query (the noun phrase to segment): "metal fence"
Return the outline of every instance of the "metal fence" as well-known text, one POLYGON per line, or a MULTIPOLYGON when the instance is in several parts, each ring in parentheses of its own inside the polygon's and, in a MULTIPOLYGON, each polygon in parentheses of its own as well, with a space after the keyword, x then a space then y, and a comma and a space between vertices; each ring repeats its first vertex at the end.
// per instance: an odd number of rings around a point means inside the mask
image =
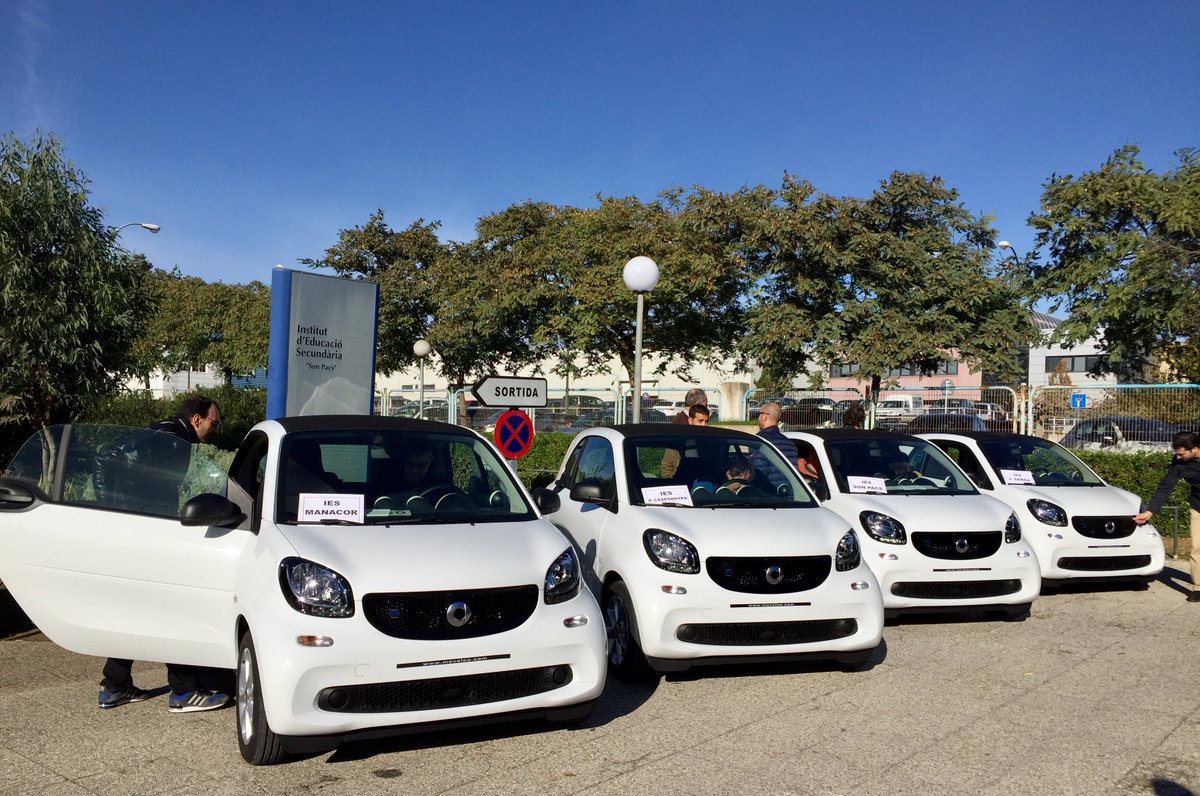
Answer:
POLYGON ((1163 385, 1091 385, 1083 386, 1061 385, 1037 387, 1030 391, 1026 411, 1029 433, 1073 447, 1127 451, 1169 449, 1171 438, 1177 431, 1200 429, 1200 384, 1167 384, 1163 385))

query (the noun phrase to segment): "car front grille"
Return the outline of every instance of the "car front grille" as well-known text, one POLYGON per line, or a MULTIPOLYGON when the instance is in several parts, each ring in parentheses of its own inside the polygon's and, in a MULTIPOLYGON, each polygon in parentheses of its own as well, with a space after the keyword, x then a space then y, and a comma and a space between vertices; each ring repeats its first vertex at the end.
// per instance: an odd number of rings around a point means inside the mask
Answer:
POLYGON ((1012 594, 1020 590, 1022 582, 1018 579, 998 580, 927 582, 897 582, 892 585, 891 591, 893 595, 911 598, 937 600, 972 599, 996 597, 1012 594))
POLYGON ((1075 516, 1072 521, 1074 529, 1085 537, 1100 539, 1111 539, 1124 538, 1133 534, 1137 523, 1129 516, 1075 516))
POLYGON ((1063 557, 1058 560, 1058 566, 1063 569, 1076 571, 1097 572, 1108 572, 1137 569, 1149 566, 1152 558, 1148 555, 1127 555, 1125 556, 1111 556, 1063 557))
POLYGON ((421 711, 493 703, 544 693, 563 687, 572 681, 573 675, 569 664, 519 670, 410 681, 330 687, 319 692, 317 702, 319 709, 341 713, 371 713, 421 711))
POLYGON ((832 556, 777 557, 711 557, 706 560, 706 566, 710 579, 723 588, 735 592, 761 594, 776 594, 806 591, 820 586, 828 577, 832 563, 832 556))
POLYGON ((857 632, 858 627, 855 618, 782 622, 687 624, 679 626, 676 631, 676 638, 687 643, 721 646, 753 646, 786 645, 826 641, 848 637, 857 632))
POLYGON ((951 560, 965 560, 985 558, 996 553, 1002 544, 1003 531, 974 531, 972 532, 913 532, 912 537, 914 548, 927 557, 951 560))
POLYGON ((367 594, 363 599, 364 615, 373 627, 390 637, 418 640, 466 639, 496 634, 516 628, 529 619, 538 604, 540 589, 532 584, 513 587, 452 591, 367 594), (464 605, 470 615, 462 622, 464 605), (452 621, 462 621, 461 626, 452 625, 452 621))

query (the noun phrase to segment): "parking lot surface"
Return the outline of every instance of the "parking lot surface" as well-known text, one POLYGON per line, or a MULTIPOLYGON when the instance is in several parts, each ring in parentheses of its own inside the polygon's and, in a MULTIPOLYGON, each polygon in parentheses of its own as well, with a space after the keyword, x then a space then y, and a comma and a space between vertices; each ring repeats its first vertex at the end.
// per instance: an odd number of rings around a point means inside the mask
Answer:
MULTIPOLYGON (((233 710, 177 715, 167 713, 165 696, 103 712, 94 703, 102 661, 66 652, 35 634, 0 641, 0 792, 62 794, 550 793, 995 794, 1187 794, 1200 791, 1200 607, 1183 601, 1186 562, 1169 561, 1162 578, 1145 590, 1126 587, 1049 591, 1036 601, 1029 620, 906 618, 885 628, 884 644, 864 671, 846 672, 822 666, 703 668, 638 686, 610 680, 596 710, 580 727, 564 728, 528 723, 342 745, 340 750, 261 769, 246 765, 237 752, 233 710)), ((134 672, 139 686, 166 688, 163 666, 138 662, 134 672)))

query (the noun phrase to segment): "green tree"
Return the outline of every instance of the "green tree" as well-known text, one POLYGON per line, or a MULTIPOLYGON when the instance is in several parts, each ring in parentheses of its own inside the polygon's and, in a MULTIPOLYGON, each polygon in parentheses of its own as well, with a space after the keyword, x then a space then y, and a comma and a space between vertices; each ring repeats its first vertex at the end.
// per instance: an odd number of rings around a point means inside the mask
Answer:
POLYGON ((157 311, 150 316, 144 330, 135 343, 137 374, 147 381, 152 372, 169 372, 213 365, 222 370, 227 385, 234 375, 250 373, 267 364, 270 305, 270 290, 258 280, 245 284, 210 283, 198 277, 186 276, 174 269, 170 272, 152 270, 148 282, 157 302, 157 311))
POLYGON ((889 370, 907 365, 929 376, 943 363, 956 358, 975 368, 1008 376, 1016 376, 1018 348, 1037 336, 1014 291, 989 271, 994 233, 985 220, 970 214, 940 178, 896 171, 868 198, 820 196, 809 183, 786 176, 776 205, 761 215, 749 238, 749 247, 762 253, 756 296, 743 346, 761 362, 764 380, 788 381, 814 364, 855 363, 875 393, 889 370))
POLYGON ((68 419, 91 398, 114 391, 134 369, 132 349, 152 305, 145 260, 119 249, 100 211, 88 203, 88 179, 64 158, 62 144, 52 136, 37 134, 27 143, 8 133, 0 141, 0 337, 6 349, 0 360, 0 395, 6 396, 5 418, 39 428, 68 419))
POLYGON ((647 298, 643 343, 644 353, 658 357, 660 373, 670 371, 688 379, 693 364, 723 364, 737 357, 735 344, 743 322, 746 261, 741 245, 742 216, 758 197, 750 192, 719 194, 697 188, 688 193, 678 190, 666 192, 656 202, 644 203, 633 197, 602 197, 598 207, 586 209, 567 207, 542 210, 552 218, 513 246, 507 269, 524 287, 524 298, 538 309, 528 320, 530 344, 539 361, 582 359, 582 372, 596 372, 616 358, 630 378, 633 370, 636 297, 624 286, 622 272, 626 261, 639 254, 651 256, 659 265, 660 281, 647 298))
POLYGON ((1008 263, 1014 284, 1031 298, 1049 300, 1052 312, 1065 309, 1068 318, 1056 328, 1056 339, 1070 345, 1098 335, 1105 355, 1099 367, 1127 378, 1141 378, 1154 355, 1171 365, 1186 380, 1200 379, 1200 150, 1185 149, 1178 152, 1179 166, 1159 175, 1140 162, 1137 146, 1125 146, 1115 151, 1099 169, 1078 177, 1053 175, 1044 185, 1040 213, 1032 214, 1028 222, 1037 230, 1037 257, 1008 263))

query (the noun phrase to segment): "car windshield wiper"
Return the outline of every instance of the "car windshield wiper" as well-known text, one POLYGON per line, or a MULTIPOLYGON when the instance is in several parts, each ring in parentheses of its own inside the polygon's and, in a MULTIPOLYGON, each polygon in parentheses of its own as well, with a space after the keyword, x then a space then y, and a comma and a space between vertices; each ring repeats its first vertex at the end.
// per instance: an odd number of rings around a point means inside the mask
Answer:
POLYGON ((471 522, 472 520, 455 517, 450 517, 432 514, 402 515, 371 517, 366 519, 365 524, 372 525, 395 525, 418 524, 441 524, 461 522, 471 522))

